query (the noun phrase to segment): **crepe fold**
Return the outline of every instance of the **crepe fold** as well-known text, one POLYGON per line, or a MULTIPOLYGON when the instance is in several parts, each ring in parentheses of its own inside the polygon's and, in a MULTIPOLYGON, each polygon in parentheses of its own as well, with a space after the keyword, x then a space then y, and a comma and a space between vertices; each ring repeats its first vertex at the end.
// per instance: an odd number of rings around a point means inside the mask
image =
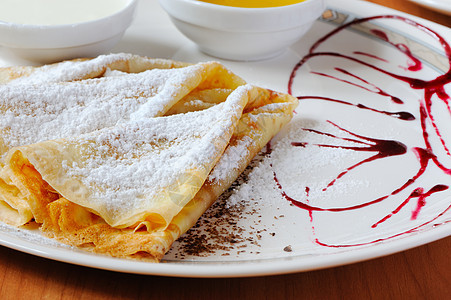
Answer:
POLYGON ((190 228, 223 191, 227 189, 268 141, 291 119, 297 100, 289 95, 250 85, 218 63, 210 62, 191 65, 170 60, 152 59, 126 54, 113 54, 90 59, 69 61, 41 67, 17 67, 0 69, 0 221, 18 226, 31 222, 37 223, 44 234, 70 245, 118 257, 135 258, 159 261, 178 237, 190 228))

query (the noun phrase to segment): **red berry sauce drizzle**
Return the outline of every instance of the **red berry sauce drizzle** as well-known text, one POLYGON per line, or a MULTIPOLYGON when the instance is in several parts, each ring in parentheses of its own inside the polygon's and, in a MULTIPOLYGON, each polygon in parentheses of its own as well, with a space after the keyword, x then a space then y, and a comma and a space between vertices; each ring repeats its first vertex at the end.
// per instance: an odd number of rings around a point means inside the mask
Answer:
MULTIPOLYGON (((313 232, 315 236, 315 228, 313 222, 313 213, 321 211, 335 213, 360 209, 383 201, 403 191, 412 190, 409 196, 397 207, 372 225, 372 229, 385 222, 402 210, 411 201, 417 200, 415 208, 411 214, 411 220, 416 220, 421 212, 422 207, 426 205, 428 196, 450 189, 448 185, 438 182, 429 190, 417 185, 417 180, 423 175, 430 164, 435 164, 445 175, 451 175, 451 169, 445 166, 434 153, 431 144, 427 125, 431 126, 439 140, 447 158, 451 158, 451 154, 437 124, 432 110, 433 98, 443 102, 451 116, 450 97, 446 92, 444 86, 451 82, 451 48, 444 38, 431 29, 409 19, 394 15, 384 15, 358 19, 338 27, 317 41, 310 49, 309 53, 299 61, 292 71, 288 85, 288 92, 292 94, 292 88, 298 70, 311 59, 320 56, 334 57, 350 61, 364 66, 388 76, 397 81, 407 83, 411 89, 424 91, 424 96, 419 102, 419 112, 421 128, 425 146, 408 149, 406 145, 396 140, 389 140, 377 139, 353 133, 350 129, 346 129, 333 122, 327 121, 340 131, 356 138, 345 138, 329 133, 307 128, 302 129, 308 132, 354 143, 353 146, 340 146, 324 144, 311 144, 301 141, 292 141, 291 146, 296 147, 304 147, 339 148, 353 151, 374 153, 375 154, 345 169, 321 190, 325 191, 336 183, 335 182, 356 168, 366 163, 394 156, 401 156, 411 151, 416 155, 419 163, 419 170, 403 184, 387 194, 360 204, 344 207, 322 207, 309 204, 309 187, 305 187, 306 201, 298 201, 287 194, 280 182, 278 176, 274 170, 274 180, 283 197, 297 207, 309 212, 313 232), (335 52, 316 52, 317 48, 331 37, 351 26, 380 19, 389 19, 403 22, 429 35, 439 42, 443 49, 450 67, 447 72, 431 80, 425 80, 399 75, 388 71, 352 56, 335 52)), ((361 83, 356 83, 323 73, 311 71, 312 74, 330 78, 349 85, 390 98, 394 104, 404 104, 402 100, 389 94, 381 88, 346 70, 336 67, 334 71, 352 78, 361 83)), ((362 104, 357 104, 337 99, 320 96, 298 96, 299 101, 320 101, 351 106, 396 118, 407 122, 415 120, 414 114, 406 111, 392 112, 377 110, 362 104)), ((403 69, 407 72, 416 72, 422 70, 422 63, 405 44, 394 44, 383 30, 374 29, 370 32, 384 42, 389 44, 406 56, 408 60, 408 67, 403 69)), ((316 237, 315 241, 318 245, 337 248, 367 245, 379 242, 415 232, 428 225, 436 226, 435 221, 451 209, 451 204, 434 217, 411 229, 400 233, 368 242, 342 245, 323 243, 316 237)), ((382 62, 389 62, 384 59, 366 52, 354 51, 353 55, 370 57, 382 62)))

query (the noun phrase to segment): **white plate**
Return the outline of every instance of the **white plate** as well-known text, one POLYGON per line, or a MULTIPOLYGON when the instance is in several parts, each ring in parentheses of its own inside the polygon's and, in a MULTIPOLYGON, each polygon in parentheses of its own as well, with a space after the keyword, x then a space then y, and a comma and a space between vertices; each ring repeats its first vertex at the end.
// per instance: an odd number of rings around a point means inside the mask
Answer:
POLYGON ((424 7, 440 12, 446 14, 451 15, 451 0, 409 0, 416 3, 424 7))
MULTIPOLYGON (((449 40, 440 43, 435 35, 409 21, 383 18, 346 27, 319 44, 310 58, 306 57, 311 46, 321 38, 347 22, 372 15, 406 15, 378 6, 355 0, 337 0, 304 38, 283 55, 269 61, 246 63, 223 61, 227 66, 250 82, 280 91, 287 91, 291 73, 295 65, 305 56, 305 62, 297 70, 290 86, 294 95, 303 97, 293 121, 271 143, 272 154, 260 154, 234 188, 223 196, 211 210, 200 220, 199 225, 176 242, 161 264, 152 264, 89 254, 43 238, 34 230, 19 230, 6 226, 1 227, 0 244, 38 256, 86 266, 130 273, 194 277, 234 277, 289 273, 342 265, 398 252, 451 235, 451 176, 447 169, 451 167, 451 130, 451 114, 447 96, 451 94, 451 83, 436 90, 443 99, 433 96, 431 105, 422 118, 420 107, 424 106, 425 89, 409 86, 407 78, 421 79, 417 83, 429 81, 447 72, 449 82, 449 54, 442 49, 450 42, 451 31, 445 27, 411 17, 449 40), (414 120, 402 120, 381 112, 403 112, 402 117, 412 116, 414 120), (359 165, 355 165, 379 153, 380 158, 359 165)), ((115 50, 156 57, 163 57, 192 62, 215 59, 199 53, 192 43, 177 32, 155 1, 142 1, 139 5, 137 19, 115 50)), ((0 49, 1 66, 25 63, 4 54, 0 49)))

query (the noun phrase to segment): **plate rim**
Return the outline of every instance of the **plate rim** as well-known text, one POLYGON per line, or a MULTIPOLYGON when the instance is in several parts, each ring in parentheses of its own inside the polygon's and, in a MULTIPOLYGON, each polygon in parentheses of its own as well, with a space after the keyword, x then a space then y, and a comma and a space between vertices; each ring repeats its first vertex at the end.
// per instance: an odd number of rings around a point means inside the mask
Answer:
POLYGON ((314 255, 300 255, 288 257, 246 261, 241 260, 220 262, 214 261, 206 261, 198 262, 185 260, 180 262, 167 262, 153 263, 116 258, 100 254, 96 254, 76 249, 56 248, 20 239, 0 231, 0 245, 28 254, 64 263, 110 271, 142 275, 154 275, 174 277, 197 278, 230 278, 278 275, 317 270, 347 265, 379 258, 411 249, 451 236, 451 221, 432 229, 421 230, 394 240, 385 241, 340 252, 314 255), (418 239, 416 235, 421 235, 423 239, 418 239), (68 253, 73 254, 68 257, 68 253))

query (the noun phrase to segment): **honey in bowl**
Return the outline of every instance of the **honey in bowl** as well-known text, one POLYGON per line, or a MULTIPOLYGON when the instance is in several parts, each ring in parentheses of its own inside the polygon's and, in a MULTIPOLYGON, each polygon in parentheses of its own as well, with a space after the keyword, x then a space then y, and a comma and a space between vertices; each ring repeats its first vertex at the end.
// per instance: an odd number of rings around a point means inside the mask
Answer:
POLYGON ((200 0, 198 1, 214 4, 226 6, 246 8, 263 8, 272 7, 285 6, 294 4, 305 1, 303 0, 200 0))

